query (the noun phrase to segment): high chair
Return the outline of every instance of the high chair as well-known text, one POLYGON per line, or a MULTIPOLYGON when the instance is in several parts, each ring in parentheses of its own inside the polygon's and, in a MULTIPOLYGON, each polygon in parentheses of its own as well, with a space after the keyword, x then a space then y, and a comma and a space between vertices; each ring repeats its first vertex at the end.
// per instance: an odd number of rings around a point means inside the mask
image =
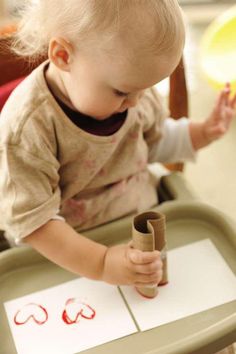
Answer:
MULTIPOLYGON (((147 331, 137 333, 91 349, 85 352, 89 354, 119 353, 140 354, 213 354, 236 341, 236 300, 155 328, 147 331)), ((236 224, 222 212, 199 201, 182 175, 183 167, 182 162, 170 165, 166 165, 161 177, 158 192, 161 204, 152 209, 164 213, 167 221, 167 241, 169 250, 207 238, 211 240, 232 270, 236 275, 236 259, 235 255, 236 243, 236 224)), ((15 354, 16 351, 3 304, 5 302, 76 278, 76 276, 58 267, 30 248, 26 246, 8 249, 0 253, 0 296, 1 300, 0 309, 1 326, 0 337, 0 353, 7 354, 15 354)), ((183 59, 171 76, 170 81, 169 107, 171 116, 176 119, 188 115, 187 92, 184 70, 183 59)), ((87 237, 107 245, 111 245, 111 236, 119 242, 126 242, 130 239, 133 216, 131 215, 84 232, 87 237)), ((0 52, 0 86, 6 83, 29 74, 38 63, 30 66, 22 60, 17 59, 8 51, 0 52)), ((11 41, 11 36, 1 36, 0 43, 6 43, 11 41)), ((6 244, 1 247, 6 248, 6 244)))

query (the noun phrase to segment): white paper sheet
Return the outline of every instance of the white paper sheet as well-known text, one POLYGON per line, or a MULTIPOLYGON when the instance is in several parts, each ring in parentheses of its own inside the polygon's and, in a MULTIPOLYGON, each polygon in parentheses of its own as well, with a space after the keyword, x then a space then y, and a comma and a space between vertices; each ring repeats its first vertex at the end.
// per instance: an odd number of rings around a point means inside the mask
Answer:
POLYGON ((40 354, 45 353, 72 354, 113 340, 128 335, 137 331, 136 327, 131 317, 117 288, 100 282, 95 282, 80 278, 55 287, 28 295, 5 303, 6 312, 17 350, 18 354, 40 354))
POLYGON ((146 299, 139 294, 134 288, 128 287, 121 287, 123 293, 136 320, 139 326, 142 331, 150 329, 211 308, 236 299, 236 277, 222 257, 211 241, 207 239, 172 250, 168 252, 169 284, 159 287, 159 292, 157 297, 153 299, 146 299))

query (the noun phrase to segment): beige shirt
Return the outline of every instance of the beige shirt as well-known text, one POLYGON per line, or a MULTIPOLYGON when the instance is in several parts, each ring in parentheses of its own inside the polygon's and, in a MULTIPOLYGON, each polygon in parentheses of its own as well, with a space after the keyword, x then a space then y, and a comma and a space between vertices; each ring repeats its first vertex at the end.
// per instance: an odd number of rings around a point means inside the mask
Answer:
POLYGON ((84 131, 75 125, 63 112, 48 89, 44 75, 45 62, 15 89, 2 111, 0 122, 0 210, 1 225, 17 242, 50 220, 58 215, 63 216, 69 224, 83 230, 114 219, 132 212, 139 212, 153 206, 157 201, 156 188, 147 169, 147 164, 150 160, 149 151, 152 151, 152 160, 156 158, 153 149, 160 141, 164 119, 167 115, 155 90, 151 89, 147 90, 136 107, 129 109, 126 120, 121 128, 114 134, 110 136, 96 136, 84 131))

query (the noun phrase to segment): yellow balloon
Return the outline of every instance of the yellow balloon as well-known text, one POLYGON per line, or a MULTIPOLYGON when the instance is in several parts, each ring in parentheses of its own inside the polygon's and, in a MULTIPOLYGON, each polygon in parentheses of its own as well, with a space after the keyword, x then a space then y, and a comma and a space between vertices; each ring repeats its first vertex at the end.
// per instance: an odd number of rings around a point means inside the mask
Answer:
POLYGON ((232 91, 236 92, 236 5, 227 10, 213 21, 207 28, 203 35, 200 45, 200 62, 202 70, 211 86, 217 89, 221 89, 227 81, 231 83, 232 91))

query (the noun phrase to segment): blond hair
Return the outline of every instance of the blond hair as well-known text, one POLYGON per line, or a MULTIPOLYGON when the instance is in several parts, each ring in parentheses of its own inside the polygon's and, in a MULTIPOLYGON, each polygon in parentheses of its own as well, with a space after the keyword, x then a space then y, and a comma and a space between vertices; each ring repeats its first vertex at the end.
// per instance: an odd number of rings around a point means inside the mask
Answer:
POLYGON ((21 20, 14 40, 13 49, 18 55, 36 58, 47 55, 48 46, 51 38, 60 36, 75 45, 95 45, 100 45, 104 41, 112 43, 114 38, 118 37, 125 42, 131 39, 134 46, 143 50, 155 51, 160 54, 171 50, 175 51, 177 47, 182 50, 184 42, 184 25, 181 11, 177 0, 40 0, 32 1, 27 0, 26 4, 21 14, 21 20))

